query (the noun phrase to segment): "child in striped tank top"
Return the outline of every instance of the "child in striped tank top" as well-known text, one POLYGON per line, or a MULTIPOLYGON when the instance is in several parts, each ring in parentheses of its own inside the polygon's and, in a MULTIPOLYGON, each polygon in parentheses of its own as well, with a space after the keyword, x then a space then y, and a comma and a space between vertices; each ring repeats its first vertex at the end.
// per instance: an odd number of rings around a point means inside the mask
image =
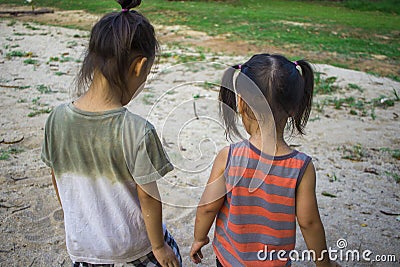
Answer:
POLYGON ((208 232, 216 218, 213 246, 217 259, 217 266, 291 266, 290 253, 295 248, 296 226, 296 217, 308 248, 316 253, 316 266, 340 266, 330 260, 328 255, 323 252, 327 250, 324 228, 319 215, 315 192, 316 176, 314 166, 309 156, 296 150, 291 149, 284 139, 284 130, 288 125, 292 133, 303 134, 311 110, 314 81, 313 71, 309 63, 303 60, 292 62, 280 55, 258 54, 242 65, 237 65, 227 69, 223 77, 219 96, 221 116, 224 122, 227 138, 239 137, 243 140, 222 149, 217 155, 208 181, 197 210, 194 233, 194 240, 190 253, 193 263, 200 263, 203 256, 200 248, 209 243, 208 232), (250 139, 246 140, 241 136, 236 123, 239 116, 250 139))

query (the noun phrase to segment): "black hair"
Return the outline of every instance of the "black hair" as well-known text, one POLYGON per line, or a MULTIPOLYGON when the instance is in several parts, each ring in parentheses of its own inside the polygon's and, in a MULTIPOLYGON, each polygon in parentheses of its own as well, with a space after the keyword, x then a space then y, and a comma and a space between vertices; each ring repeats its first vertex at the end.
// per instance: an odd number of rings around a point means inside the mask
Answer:
POLYGON ((255 118, 254 113, 261 114, 268 112, 264 106, 256 105, 253 103, 257 96, 249 97, 253 92, 248 92, 250 88, 256 86, 261 94, 262 98, 267 101, 273 116, 276 123, 282 123, 286 124, 288 118, 292 133, 296 130, 299 134, 303 135, 311 110, 314 85, 314 74, 311 66, 306 60, 299 60, 295 62, 290 61, 281 55, 259 54, 254 56, 242 65, 236 65, 231 67, 226 70, 222 78, 221 87, 219 95, 220 107, 220 114, 223 120, 226 131, 226 137, 232 139, 233 136, 241 137, 236 124, 238 112, 235 93, 248 95, 245 98, 244 111, 248 117, 255 118), (235 73, 239 68, 238 78, 233 82, 235 73), (232 89, 236 87, 236 92, 232 89))
POLYGON ((109 13, 103 16, 94 26, 91 31, 89 45, 81 68, 77 77, 77 87, 78 95, 85 91, 93 79, 94 72, 99 71, 107 80, 111 87, 122 91, 127 88, 127 76, 130 66, 135 58, 141 56, 153 60, 157 52, 159 46, 155 34, 154 28, 145 16, 138 12, 130 9, 140 6, 141 0, 119 0, 117 1, 121 6, 123 11, 109 13))

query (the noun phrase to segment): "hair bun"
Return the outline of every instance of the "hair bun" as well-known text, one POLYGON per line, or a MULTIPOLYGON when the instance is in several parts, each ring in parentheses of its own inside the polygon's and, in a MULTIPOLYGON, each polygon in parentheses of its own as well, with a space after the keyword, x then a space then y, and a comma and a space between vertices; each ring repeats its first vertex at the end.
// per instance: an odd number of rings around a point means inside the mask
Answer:
POLYGON ((117 0, 117 2, 121 5, 122 9, 132 9, 139 6, 141 4, 141 0, 117 0))

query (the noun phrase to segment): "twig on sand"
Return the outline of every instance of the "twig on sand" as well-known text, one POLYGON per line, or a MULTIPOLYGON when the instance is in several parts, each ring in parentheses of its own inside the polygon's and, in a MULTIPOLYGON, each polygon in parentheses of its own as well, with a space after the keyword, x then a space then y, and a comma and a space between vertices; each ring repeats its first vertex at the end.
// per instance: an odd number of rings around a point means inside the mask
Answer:
POLYGON ((196 103, 195 99, 193 102, 193 106, 194 114, 197 120, 198 119, 199 119, 196 108, 196 104, 195 101, 196 103))
POLYGON ((324 191, 321 193, 323 196, 334 198, 338 197, 337 196, 328 192, 324 191))
POLYGON ((16 178, 10 177, 10 179, 12 179, 14 181, 19 181, 29 179, 29 177, 16 178))
POLYGON ((23 207, 19 209, 13 210, 11 213, 13 214, 17 212, 22 211, 31 207, 30 205, 23 207))
POLYGON ((9 206, 2 204, 0 204, 0 208, 4 208, 9 209, 9 208, 18 207, 16 206, 9 206))
POLYGON ((385 215, 392 216, 399 216, 400 214, 400 213, 396 213, 388 212, 381 210, 380 211, 381 213, 385 215))
POLYGON ((30 265, 29 266, 29 267, 33 266, 33 265, 36 260, 36 256, 32 261, 30 265))
POLYGON ((21 86, 11 85, 6 85, 0 84, 0 87, 4 88, 8 88, 19 89, 21 88, 21 86))
POLYGON ((24 136, 23 135, 20 139, 13 141, 5 141, 4 139, 0 140, 0 144, 15 144, 20 142, 24 140, 24 136))
POLYGON ((54 10, 50 9, 42 9, 40 10, 27 11, 22 10, 16 11, 18 10, 8 11, 0 11, 0 15, 4 14, 8 14, 14 16, 18 16, 20 14, 32 14, 36 15, 48 13, 54 13, 54 10))

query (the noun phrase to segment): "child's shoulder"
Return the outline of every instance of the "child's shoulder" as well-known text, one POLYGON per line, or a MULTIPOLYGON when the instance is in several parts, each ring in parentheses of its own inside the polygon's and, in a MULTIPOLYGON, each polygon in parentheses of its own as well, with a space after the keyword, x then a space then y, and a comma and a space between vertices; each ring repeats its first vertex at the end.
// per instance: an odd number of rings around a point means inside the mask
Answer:
POLYGON ((57 106, 53 108, 52 113, 58 113, 66 110, 71 103, 69 102, 65 103, 60 104, 57 106))
POLYGON ((53 108, 49 115, 47 119, 47 123, 48 122, 55 120, 59 120, 55 118, 58 117, 56 116, 60 117, 60 114, 64 113, 68 106, 68 103, 63 103, 53 108))
POLYGON ((132 111, 127 110, 125 114, 124 122, 126 126, 130 127, 129 126, 137 128, 144 129, 147 131, 152 130, 155 128, 153 124, 143 117, 137 114, 130 112, 132 111))
POLYGON ((148 120, 141 116, 137 114, 133 113, 128 110, 125 113, 123 125, 123 132, 124 136, 132 138, 137 140, 141 140, 144 136, 149 135, 156 135, 156 131, 154 125, 148 121, 148 120))
POLYGON ((304 152, 296 150, 293 151, 295 151, 294 156, 294 158, 303 160, 304 161, 311 161, 312 159, 312 157, 304 152))

